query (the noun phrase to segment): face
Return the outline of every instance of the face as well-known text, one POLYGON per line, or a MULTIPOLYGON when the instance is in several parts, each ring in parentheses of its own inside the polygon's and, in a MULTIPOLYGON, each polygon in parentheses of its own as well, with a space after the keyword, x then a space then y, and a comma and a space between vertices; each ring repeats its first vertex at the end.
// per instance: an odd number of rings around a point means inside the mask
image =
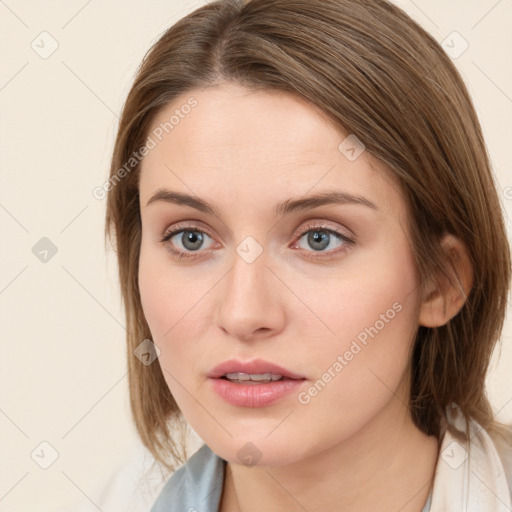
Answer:
POLYGON ((184 94, 157 115, 149 133, 155 143, 141 164, 140 205, 142 224, 139 282, 143 311, 160 354, 158 361, 170 390, 189 424, 212 450, 228 461, 239 462, 247 455, 260 465, 281 465, 304 459, 350 439, 383 416, 395 396, 407 404, 410 351, 418 323, 418 277, 409 244, 406 206, 400 192, 384 165, 354 143, 354 136, 333 125, 317 108, 287 93, 255 92, 230 83, 184 94), (220 373, 239 373, 252 381, 243 383, 213 377, 220 373), (289 376, 271 383, 253 383, 254 379, 273 377, 263 373, 289 376), (214 368, 228 360, 235 361, 232 367, 214 368), (270 368, 269 362, 285 370, 270 368))

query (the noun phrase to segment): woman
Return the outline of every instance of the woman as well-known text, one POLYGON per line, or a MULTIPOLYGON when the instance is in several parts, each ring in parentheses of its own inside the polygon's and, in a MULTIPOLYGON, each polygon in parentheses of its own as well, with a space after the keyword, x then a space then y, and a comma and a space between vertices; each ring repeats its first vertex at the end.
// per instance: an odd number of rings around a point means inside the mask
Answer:
POLYGON ((499 202, 478 119, 462 79, 437 42, 398 8, 383 0, 220 0, 201 7, 175 24, 157 41, 142 63, 122 113, 111 165, 106 228, 115 239, 127 316, 131 406, 141 440, 164 467, 173 470, 187 458, 176 436, 184 418, 205 443, 167 482, 152 511, 402 511, 503 511, 511 509, 512 437, 510 429, 496 422, 485 392, 485 378, 491 355, 502 329, 510 280, 510 252, 499 202))

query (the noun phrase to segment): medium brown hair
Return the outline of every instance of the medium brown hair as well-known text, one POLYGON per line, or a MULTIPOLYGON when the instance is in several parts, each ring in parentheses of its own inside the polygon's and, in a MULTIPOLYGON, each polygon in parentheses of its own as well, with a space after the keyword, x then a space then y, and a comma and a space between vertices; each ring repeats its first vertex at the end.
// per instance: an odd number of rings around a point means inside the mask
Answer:
POLYGON ((460 313, 440 328, 419 327, 413 347, 410 404, 413 421, 425 434, 438 436, 447 405, 454 403, 460 407, 467 421, 471 417, 490 431, 503 431, 496 421, 485 391, 485 377, 493 350, 502 332, 510 280, 510 252, 501 207, 479 121, 466 87, 453 63, 434 39, 399 8, 384 0, 219 0, 196 9, 167 30, 144 57, 123 108, 111 163, 105 235, 115 239, 121 289, 126 311, 130 402, 135 424, 142 441, 160 463, 169 469, 184 461, 183 445, 171 433, 171 427, 184 421, 158 364, 144 365, 134 356, 134 349, 151 334, 143 313, 138 286, 138 269, 141 234, 138 187, 140 164, 121 175, 120 170, 145 143, 154 115, 182 93, 228 81, 257 90, 285 92, 302 97, 318 107, 338 125, 359 138, 371 154, 385 163, 399 184, 410 214, 411 245, 422 287, 429 277, 448 275, 446 257, 439 242, 442 233, 451 233, 465 243, 474 271, 474 285, 460 313))

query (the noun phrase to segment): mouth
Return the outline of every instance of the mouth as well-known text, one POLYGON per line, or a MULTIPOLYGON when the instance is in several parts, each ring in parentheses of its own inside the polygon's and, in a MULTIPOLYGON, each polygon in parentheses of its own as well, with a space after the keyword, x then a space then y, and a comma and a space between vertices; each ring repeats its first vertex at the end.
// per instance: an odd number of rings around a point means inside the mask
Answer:
POLYGON ((254 385, 262 384, 266 384, 278 381, 287 380, 300 380, 298 379, 292 379, 279 374, 266 373, 260 374, 251 374, 243 372, 235 372, 231 373, 227 373, 219 378, 227 380, 232 383, 254 385))
POLYGON ((304 376, 271 362, 259 359, 249 361, 229 360, 218 365, 206 375, 210 378, 224 378, 235 382, 254 382, 261 383, 266 381, 271 382, 286 379, 294 380, 299 379, 305 379, 304 376))
POLYGON ((214 391, 229 404, 239 407, 250 407, 254 408, 268 406, 299 389, 306 380, 306 378, 273 363, 261 360, 246 362, 231 360, 223 363, 214 368, 208 375, 214 391))

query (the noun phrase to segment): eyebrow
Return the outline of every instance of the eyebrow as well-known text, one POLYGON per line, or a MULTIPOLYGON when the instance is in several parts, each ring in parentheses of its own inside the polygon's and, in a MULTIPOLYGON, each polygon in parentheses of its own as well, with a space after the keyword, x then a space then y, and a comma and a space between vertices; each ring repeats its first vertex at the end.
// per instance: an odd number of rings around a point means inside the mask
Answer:
MULTIPOLYGON (((291 198, 273 207, 275 216, 282 216, 294 211, 302 211, 329 204, 343 204, 361 205, 376 210, 381 210, 378 206, 366 198, 338 191, 327 191, 318 194, 295 199, 291 198)), ((178 192, 163 188, 156 191, 147 202, 146 206, 156 202, 162 202, 189 206, 202 212, 221 217, 220 210, 211 203, 201 198, 184 193, 178 192)))

